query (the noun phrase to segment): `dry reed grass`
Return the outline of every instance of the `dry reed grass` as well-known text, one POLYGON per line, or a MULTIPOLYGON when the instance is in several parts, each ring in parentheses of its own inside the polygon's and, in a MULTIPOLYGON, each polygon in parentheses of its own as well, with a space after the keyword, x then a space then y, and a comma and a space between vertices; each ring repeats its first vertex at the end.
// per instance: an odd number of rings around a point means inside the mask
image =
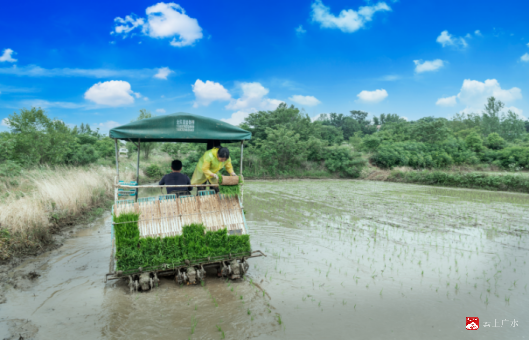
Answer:
MULTIPOLYGON (((75 220, 84 213, 112 198, 114 194, 113 184, 115 174, 114 169, 102 166, 90 168, 58 167, 53 169, 48 167, 44 167, 24 172, 18 180, 27 192, 21 195, 12 195, 0 204, 0 228, 9 233, 8 242, 1 243, 0 248, 9 247, 15 251, 37 246, 49 241, 54 228, 75 220)), ((12 193, 16 192, 16 188, 11 188, 12 193)), ((123 177, 130 177, 130 174, 124 174, 123 177)))

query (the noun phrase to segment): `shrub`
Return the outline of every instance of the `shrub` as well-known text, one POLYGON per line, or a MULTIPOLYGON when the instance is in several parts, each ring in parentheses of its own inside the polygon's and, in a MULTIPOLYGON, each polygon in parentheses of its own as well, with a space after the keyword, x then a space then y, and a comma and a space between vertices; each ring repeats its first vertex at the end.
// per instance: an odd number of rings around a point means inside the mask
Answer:
POLYGON ((191 178, 194 172, 198 162, 202 155, 198 152, 191 152, 187 157, 186 159, 182 160, 183 166, 182 170, 181 172, 187 175, 191 178))
POLYGON ((362 144, 363 148, 371 152, 373 152, 378 148, 381 143, 381 141, 377 136, 373 135, 367 135, 363 140, 362 144))
POLYGON ((8 160, 1 163, 0 164, 0 176, 7 177, 17 176, 20 175, 22 168, 17 163, 8 160))
POLYGON ((466 137, 465 141, 468 148, 473 151, 478 152, 482 151, 484 149, 483 145, 483 141, 479 134, 476 132, 472 132, 466 137))
POLYGON ((161 169, 158 165, 154 164, 150 164, 144 171, 147 176, 151 178, 160 178, 164 175, 161 169))
POLYGON ((505 190, 519 192, 528 192, 529 188, 529 178, 524 176, 509 175, 492 175, 481 173, 450 173, 437 171, 405 172, 394 170, 387 179, 387 181, 414 183, 419 183, 428 185, 445 186, 471 188, 475 188, 493 190, 505 190))
POLYGON ((505 141, 499 134, 495 133, 492 133, 488 135, 488 136, 485 143, 487 147, 494 150, 498 150, 504 148, 504 147, 506 143, 505 141))
POLYGON ((320 161, 324 159, 325 159, 326 153, 326 148, 328 144, 327 141, 323 140, 313 137, 311 137, 307 142, 307 149, 308 153, 307 160, 312 161, 320 161))
POLYGON ((384 142, 371 157, 371 161, 378 166, 382 168, 392 168, 396 166, 409 166, 417 169, 430 168, 445 168, 454 164, 458 165, 465 164, 479 164, 479 159, 476 153, 468 149, 462 141, 453 138, 441 143, 431 144, 411 141, 394 143, 388 142, 384 142))
POLYGON ((338 172, 341 177, 350 177, 355 178, 359 177, 363 167, 365 166, 366 162, 365 160, 361 158, 360 153, 356 153, 352 151, 351 147, 345 146, 334 146, 325 148, 325 166, 332 172, 338 172))
POLYGON ((505 148, 501 150, 489 150, 482 154, 482 161, 493 164, 503 169, 514 169, 518 168, 523 169, 528 169, 529 165, 529 147, 512 145, 512 146, 505 148))
POLYGON ((95 162, 99 156, 96 150, 92 145, 88 144, 82 145, 74 145, 73 149, 68 157, 68 163, 76 165, 86 165, 95 162))

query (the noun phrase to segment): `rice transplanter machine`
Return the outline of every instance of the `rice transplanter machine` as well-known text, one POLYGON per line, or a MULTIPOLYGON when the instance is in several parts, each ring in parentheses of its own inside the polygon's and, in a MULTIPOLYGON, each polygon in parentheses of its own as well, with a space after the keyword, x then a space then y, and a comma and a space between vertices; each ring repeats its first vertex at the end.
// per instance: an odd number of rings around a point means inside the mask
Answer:
MULTIPOLYGON (((112 210, 114 218, 129 213, 139 214, 137 223, 139 238, 158 237, 163 238, 183 235, 183 227, 193 224, 203 224, 207 232, 214 232, 227 228, 227 235, 247 235, 248 230, 243 209, 243 189, 238 177, 223 177, 223 185, 231 184, 240 186, 240 195, 229 196, 218 194, 210 188, 220 185, 209 183, 210 190, 198 191, 197 195, 179 196, 173 194, 139 198, 137 189, 151 187, 157 188, 170 187, 179 187, 174 185, 139 185, 140 153, 141 142, 174 142, 207 143, 209 150, 213 145, 213 140, 228 143, 241 142, 240 175, 242 180, 243 158, 243 141, 250 140, 251 136, 250 132, 221 121, 201 116, 184 113, 177 113, 172 115, 158 116, 133 122, 111 129, 109 135, 115 140, 116 162, 115 200, 112 210), (118 139, 135 143, 138 153, 136 169, 136 181, 120 181, 118 139)), ((178 284, 194 284, 204 279, 207 267, 216 269, 219 276, 224 276, 234 279, 242 277, 247 271, 249 267, 247 259, 264 255, 260 250, 226 254, 194 259, 185 259, 179 263, 164 263, 144 268, 137 266, 125 268, 117 268, 116 221, 112 226, 111 239, 112 247, 109 272, 106 276, 106 280, 123 278, 128 279, 130 290, 147 290, 157 285, 161 276, 173 276, 178 284)), ((180 187, 193 187, 206 186, 202 185, 185 185, 180 187)))

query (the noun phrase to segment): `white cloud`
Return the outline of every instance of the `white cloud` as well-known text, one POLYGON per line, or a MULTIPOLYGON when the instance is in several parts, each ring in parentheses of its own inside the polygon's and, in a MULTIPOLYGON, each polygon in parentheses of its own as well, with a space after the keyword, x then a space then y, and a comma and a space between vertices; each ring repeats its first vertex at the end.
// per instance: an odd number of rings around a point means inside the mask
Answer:
POLYGON ((483 82, 466 79, 463 83, 460 93, 458 94, 458 98, 461 103, 470 105, 478 102, 482 106, 485 104, 488 97, 493 96, 498 100, 500 100, 506 103, 522 98, 520 89, 516 87, 508 90, 502 89, 496 79, 490 79, 483 82))
POLYGON ((145 24, 145 20, 142 18, 138 18, 136 15, 132 14, 125 17, 125 19, 118 17, 113 20, 117 23, 114 29, 111 34, 117 33, 115 34, 123 34, 125 39, 126 35, 137 27, 141 27, 145 24))
POLYGON ((226 109, 237 110, 237 111, 233 113, 229 119, 223 119, 221 120, 234 125, 240 124, 250 113, 262 110, 275 110, 283 101, 275 99, 272 99, 265 97, 270 91, 257 82, 252 83, 241 83, 240 87, 243 93, 241 97, 237 99, 231 99, 230 103, 226 107, 226 109))
POLYGON ((383 81, 396 81, 402 78, 402 77, 398 75, 394 75, 390 74, 392 75, 388 75, 378 78, 378 80, 383 81))
POLYGON ((329 114, 325 113, 321 113, 323 114, 319 114, 315 116, 311 117, 311 122, 314 122, 320 119, 321 117, 324 118, 324 117, 329 118, 329 114))
POLYGON ((307 32, 303 27, 301 24, 300 26, 298 26, 295 30, 295 32, 299 35, 301 35, 307 32))
POLYGON ((475 35, 480 36, 482 36, 481 32, 479 31, 481 30, 476 30, 474 31, 475 35))
POLYGON ((154 73, 160 72, 160 69, 127 69, 123 70, 103 69, 83 69, 59 68, 47 69, 34 65, 28 65, 30 66, 18 67, 12 67, 0 68, 0 74, 14 75, 17 76, 40 77, 75 77, 98 78, 124 77, 131 78, 148 78, 152 77, 154 73))
POLYGON ((23 103, 29 107, 36 107, 47 108, 54 107, 68 109, 76 109, 84 107, 86 105, 82 104, 69 102, 52 102, 45 100, 35 99, 37 100, 32 100, 24 101, 23 103))
POLYGON ((233 125, 236 126, 243 122, 245 118, 249 115, 250 112, 244 111, 238 111, 234 113, 233 113, 230 118, 226 119, 221 119, 221 121, 223 121, 233 125))
POLYGON ((526 53, 520 57, 520 60, 524 62, 529 62, 529 55, 530 54, 526 53))
POLYGON ((251 83, 241 83, 240 86, 244 94, 238 99, 232 99, 226 107, 227 109, 238 110, 243 109, 256 108, 259 110, 272 110, 276 109, 279 104, 283 102, 279 100, 274 99, 264 98, 270 91, 257 82, 251 83))
POLYGON ((15 52, 11 49, 8 48, 3 50, 3 54, 0 57, 0 62, 9 62, 13 63, 17 61, 17 59, 12 58, 12 56, 15 52))
POLYGON ((351 9, 341 11, 338 16, 336 16, 330 13, 330 8, 324 5, 321 0, 315 0, 311 6, 312 8, 312 21, 320 23, 321 28, 336 28, 341 30, 342 32, 351 33, 356 31, 363 27, 367 22, 371 21, 374 14, 379 11, 391 11, 391 8, 384 2, 379 2, 372 6, 360 6, 357 12, 351 9))
POLYGON ((197 20, 188 16, 183 8, 178 4, 161 2, 146 8, 147 19, 138 18, 134 15, 127 16, 123 19, 118 16, 115 20, 116 24, 114 30, 111 34, 123 35, 125 37, 136 28, 141 28, 143 34, 152 38, 173 38, 169 44, 176 47, 181 47, 191 45, 196 41, 203 38, 202 29, 199 25, 197 20))
POLYGON ((293 96, 289 98, 289 100, 298 104, 308 106, 315 106, 321 103, 318 99, 313 96, 312 96, 293 95, 293 96))
POLYGON ((99 128, 101 132, 107 132, 111 129, 121 125, 120 123, 113 121, 106 121, 108 122, 98 123, 91 126, 94 128, 99 128))
POLYGON ((153 76, 155 78, 167 80, 167 78, 170 74, 174 72, 167 67, 161 67, 163 68, 159 68, 157 73, 153 76))
POLYGON ((145 101, 148 101, 149 100, 148 97, 143 97, 144 102, 145 101))
POLYGON ((456 96, 451 96, 449 97, 437 99, 436 105, 443 106, 452 106, 456 105, 456 96))
POLYGON ((416 64, 415 72, 418 73, 426 72, 431 71, 435 71, 444 66, 444 62, 440 59, 435 59, 437 60, 423 62, 422 60, 414 60, 415 66, 416 64))
POLYGON ((84 93, 84 98, 97 104, 116 107, 127 105, 134 103, 134 99, 133 94, 138 97, 139 93, 134 93, 131 89, 131 85, 125 81, 116 81, 101 82, 95 84, 84 93))
POLYGON ((166 110, 162 108, 154 110, 158 113, 166 113, 166 110))
POLYGON ((461 37, 455 37, 450 34, 449 34, 447 30, 441 32, 440 36, 437 37, 436 41, 442 45, 443 47, 450 46, 459 47, 463 47, 463 48, 467 47, 467 43, 465 39, 461 37))
MULTIPOLYGON (((136 92, 131 92, 136 98, 140 98, 141 96, 141 94, 136 92)), ((130 89, 130 84, 129 87, 130 89)))
POLYGON ((521 89, 514 87, 507 90, 502 88, 496 79, 489 79, 483 82, 467 79, 464 81, 460 91, 457 95, 446 98, 441 98, 435 103, 438 105, 444 105, 451 102, 450 98, 454 97, 454 101, 466 106, 463 112, 481 112, 483 107, 487 102, 487 98, 492 96, 506 104, 522 98, 521 89))
POLYGON ((227 90, 219 83, 207 80, 208 81, 204 82, 197 78, 196 83, 192 85, 192 89, 195 95, 196 100, 193 107, 197 107, 201 105, 205 106, 209 105, 212 101, 227 101, 231 99, 231 96, 227 90))
POLYGON ((377 103, 385 99, 388 95, 387 91, 384 89, 380 89, 373 91, 369 91, 365 90, 361 91, 357 96, 361 101, 371 103, 377 103))
POLYGON ((7 118, 3 118, 0 123, 1 126, 9 127, 9 119, 7 118))

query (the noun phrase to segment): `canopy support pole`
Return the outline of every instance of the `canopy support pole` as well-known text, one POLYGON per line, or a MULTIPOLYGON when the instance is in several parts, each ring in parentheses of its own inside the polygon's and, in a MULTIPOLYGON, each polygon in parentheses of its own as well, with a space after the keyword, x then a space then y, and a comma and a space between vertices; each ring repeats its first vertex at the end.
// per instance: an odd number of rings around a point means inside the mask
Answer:
MULTIPOLYGON (((115 180, 117 186, 119 183, 119 157, 118 144, 117 139, 113 139, 115 140, 115 149, 116 167, 116 178, 115 180)), ((118 200, 118 188, 115 188, 115 201, 118 200)))
POLYGON ((119 157, 118 144, 117 139, 113 139, 115 140, 115 146, 116 164, 116 172, 118 180, 119 182, 119 157))
MULTIPOLYGON (((140 155, 140 143, 141 145, 140 139, 138 139, 137 154, 137 162, 136 179, 137 185, 139 185, 139 173, 140 155)), ((135 201, 138 202, 138 194, 139 190, 138 189, 136 190, 135 201)))
MULTIPOLYGON (((241 148, 240 165, 240 175, 242 180, 243 178, 243 172, 242 174, 243 168, 243 153, 244 145, 242 140, 241 142, 241 148)), ((241 196, 241 207, 243 203, 243 187, 241 184, 240 188, 241 196)))
POLYGON ((243 167, 243 141, 241 141, 241 149, 240 166, 240 174, 242 177, 243 173, 242 175, 243 167))

